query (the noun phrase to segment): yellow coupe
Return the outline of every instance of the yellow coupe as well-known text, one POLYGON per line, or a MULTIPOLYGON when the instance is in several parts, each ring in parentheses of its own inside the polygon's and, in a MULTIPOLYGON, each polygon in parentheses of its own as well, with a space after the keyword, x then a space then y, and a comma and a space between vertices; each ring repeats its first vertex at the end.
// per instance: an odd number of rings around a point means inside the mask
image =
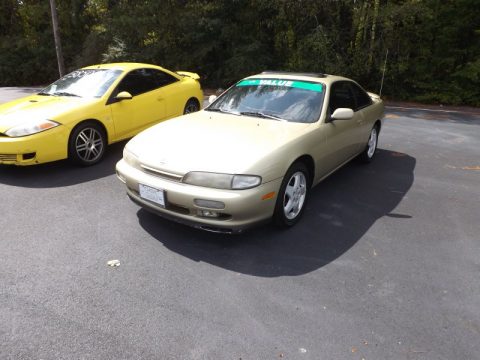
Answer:
POLYGON ((203 97, 198 74, 187 72, 173 72, 158 66, 136 63, 118 63, 92 66, 73 71, 34 95, 0 105, 0 164, 31 165, 69 158, 80 165, 93 165, 101 160, 105 152, 106 145, 131 137, 151 125, 170 118, 199 110, 203 97))

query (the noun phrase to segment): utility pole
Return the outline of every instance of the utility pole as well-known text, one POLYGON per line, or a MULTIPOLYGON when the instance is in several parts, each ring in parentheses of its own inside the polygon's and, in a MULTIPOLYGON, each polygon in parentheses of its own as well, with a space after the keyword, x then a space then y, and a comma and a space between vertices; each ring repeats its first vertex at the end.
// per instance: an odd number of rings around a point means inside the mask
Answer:
POLYGON ((384 80, 387 63, 388 53, 388 49, 387 47, 386 54, 383 69, 382 77, 381 82, 379 94, 379 96, 381 96, 383 87, 384 80))
POLYGON ((63 77, 65 73, 65 69, 64 64, 63 55, 60 36, 58 25, 57 9, 56 8, 55 0, 50 0, 51 13, 53 30, 55 44, 57 59, 59 73, 60 77, 63 77))

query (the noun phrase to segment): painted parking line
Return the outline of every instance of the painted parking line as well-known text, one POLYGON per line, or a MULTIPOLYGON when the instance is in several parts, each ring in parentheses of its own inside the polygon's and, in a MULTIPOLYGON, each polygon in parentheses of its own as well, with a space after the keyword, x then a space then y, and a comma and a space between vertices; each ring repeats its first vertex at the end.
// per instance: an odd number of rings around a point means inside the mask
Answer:
POLYGON ((387 109, 392 109, 407 110, 411 110, 416 111, 414 110, 421 111, 437 112, 450 113, 460 113, 462 114, 467 113, 471 113, 476 114, 476 113, 468 111, 456 110, 452 110, 434 109, 422 108, 412 107, 408 107, 390 106, 388 105, 384 107, 387 109))

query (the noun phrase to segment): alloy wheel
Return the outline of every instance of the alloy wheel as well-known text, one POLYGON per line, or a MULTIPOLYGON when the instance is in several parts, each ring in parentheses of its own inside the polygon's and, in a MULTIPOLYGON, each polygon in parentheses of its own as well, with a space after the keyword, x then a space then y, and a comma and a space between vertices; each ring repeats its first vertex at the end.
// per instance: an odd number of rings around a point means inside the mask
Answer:
POLYGON ((297 217, 301 211, 303 207, 305 201, 306 195, 306 189, 307 183, 306 178, 303 172, 298 171, 293 174, 289 180, 285 189, 283 205, 284 213, 287 219, 291 220, 297 217))
POLYGON ((104 144, 103 142, 103 138, 100 132, 94 128, 88 127, 79 132, 75 140, 75 149, 77 154, 80 159, 86 162, 93 162, 97 160, 102 156, 104 144))

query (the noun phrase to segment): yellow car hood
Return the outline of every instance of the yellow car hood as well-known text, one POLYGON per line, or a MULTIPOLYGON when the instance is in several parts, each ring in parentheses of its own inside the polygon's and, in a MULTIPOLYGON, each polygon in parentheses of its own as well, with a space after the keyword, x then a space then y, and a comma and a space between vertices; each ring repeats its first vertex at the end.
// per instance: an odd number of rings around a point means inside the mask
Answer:
POLYGON ((182 175, 190 171, 201 171, 236 174, 247 173, 253 169, 256 163, 264 157, 305 132, 313 124, 293 123, 282 121, 216 113, 205 111, 201 111, 155 125, 136 136, 127 144, 127 148, 139 157, 141 163, 150 167, 182 175))
POLYGON ((90 99, 74 97, 50 96, 33 95, 0 105, 0 132, 4 132, 13 127, 27 121, 38 119, 42 120, 47 119, 54 120, 61 123, 60 116, 73 110, 77 110, 81 107, 90 103, 97 99, 90 99))

